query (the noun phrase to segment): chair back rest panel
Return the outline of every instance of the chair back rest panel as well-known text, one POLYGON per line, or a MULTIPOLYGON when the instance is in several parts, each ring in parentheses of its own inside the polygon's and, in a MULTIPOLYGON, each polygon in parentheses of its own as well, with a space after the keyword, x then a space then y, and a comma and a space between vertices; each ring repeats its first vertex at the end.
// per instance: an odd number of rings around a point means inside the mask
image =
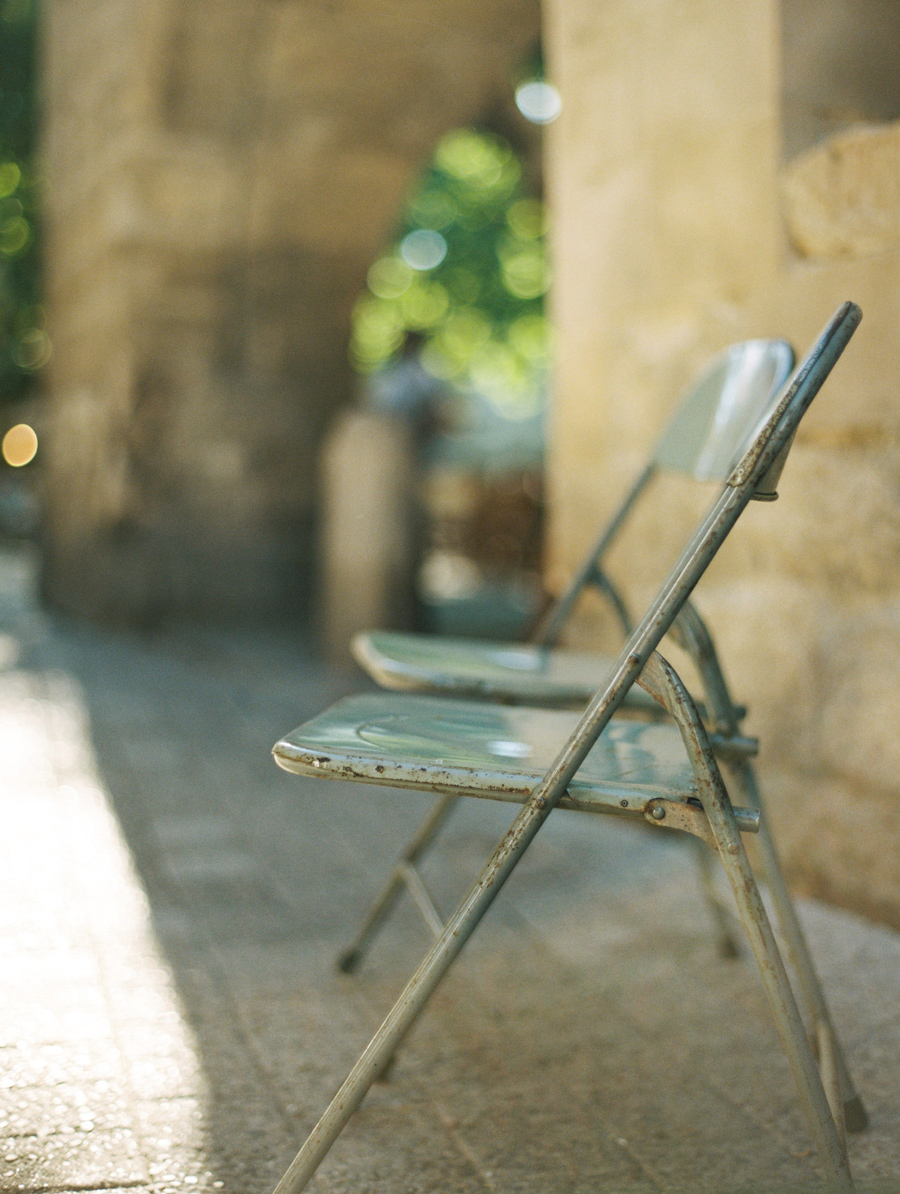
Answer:
POLYGON ((718 355, 690 390, 661 437, 653 458, 658 467, 688 475, 701 482, 717 481, 724 484, 758 428, 774 407, 794 365, 794 352, 785 341, 756 339, 733 345, 718 355))
POLYGON ((600 589, 612 604, 627 633, 633 628, 625 599, 601 567, 603 558, 659 470, 684 474, 700 482, 717 481, 724 484, 753 435, 775 405, 794 364, 794 351, 785 341, 756 339, 737 344, 719 353, 689 391, 666 428, 650 460, 593 545, 570 585, 538 625, 533 641, 542 646, 555 646, 585 587, 592 585, 600 589))

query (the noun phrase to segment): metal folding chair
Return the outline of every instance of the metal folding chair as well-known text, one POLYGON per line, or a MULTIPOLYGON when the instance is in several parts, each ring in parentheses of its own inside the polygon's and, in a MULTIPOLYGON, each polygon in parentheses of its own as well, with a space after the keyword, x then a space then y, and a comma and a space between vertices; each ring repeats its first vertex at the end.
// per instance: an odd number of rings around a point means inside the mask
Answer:
POLYGON ((279 741, 273 750, 280 765, 298 774, 521 802, 523 807, 280 1182, 275 1194, 299 1194, 374 1081, 381 1075, 432 994, 554 806, 638 818, 657 828, 680 828, 712 844, 721 859, 787 1055, 829 1185, 836 1190, 852 1190, 844 1131, 844 1093, 826 1020, 820 1024, 821 1070, 808 1037, 740 835, 762 826, 759 809, 733 807, 708 734, 689 693, 655 650, 750 499, 772 497, 798 423, 862 318, 858 308, 848 302, 838 310, 769 417, 758 430, 644 616, 582 714, 456 700, 377 693, 344 701, 279 741), (664 706, 672 722, 610 721, 635 681, 664 706))
MULTIPOLYGON (((499 643, 402 632, 376 631, 355 635, 352 646, 357 661, 384 688, 581 708, 593 695, 601 662, 595 653, 560 650, 558 642, 581 595, 591 587, 609 601, 626 637, 634 628, 627 602, 604 568, 605 557, 628 523, 631 514, 659 474, 677 474, 702 482, 724 483, 748 441, 777 398, 794 365, 794 352, 785 341, 756 339, 737 344, 720 353, 693 384, 666 427, 649 460, 587 554, 577 574, 536 631, 533 643, 499 643)), ((649 712, 658 708, 643 691, 631 690, 624 704, 649 712)))
MULTIPOLYGON (((626 636, 635 629, 626 599, 604 568, 604 559, 658 473, 675 473, 702 482, 726 482, 738 457, 778 398, 795 360, 792 348, 782 340, 750 340, 720 352, 692 386, 662 434, 649 461, 586 556, 572 583, 544 620, 533 644, 479 642, 427 635, 376 631, 355 636, 354 652, 358 661, 381 686, 394 690, 471 697, 551 707, 584 707, 593 695, 598 678, 612 666, 613 658, 561 649, 556 645, 581 595, 591 586, 608 599, 626 636)), ((671 627, 672 636, 691 658, 701 682, 706 704, 698 706, 710 730, 710 740, 742 803, 761 810, 762 800, 752 761, 758 743, 740 733, 746 709, 733 701, 707 625, 688 600, 671 627)), ((833 1041, 833 1063, 841 1077, 847 1130, 857 1132, 868 1126, 866 1111, 855 1088, 766 822, 758 836, 762 876, 770 892, 812 1038, 823 1036, 833 1041)), ((460 800, 459 794, 440 797, 400 855, 351 944, 337 960, 345 974, 356 970, 405 889, 432 932, 439 933, 441 921, 419 869, 460 800)), ((701 885, 722 956, 736 956, 737 944, 732 916, 716 892, 713 854, 696 841, 701 885)), ((661 708, 637 685, 626 694, 621 711, 647 716, 661 708)))

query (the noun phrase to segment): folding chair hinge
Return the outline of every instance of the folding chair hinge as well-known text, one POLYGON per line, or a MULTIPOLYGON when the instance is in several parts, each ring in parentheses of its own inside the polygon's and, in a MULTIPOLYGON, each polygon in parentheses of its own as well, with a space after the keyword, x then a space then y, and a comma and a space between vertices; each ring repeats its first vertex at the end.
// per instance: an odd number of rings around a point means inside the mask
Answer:
MULTIPOLYGON (((716 845, 705 811, 699 802, 674 801, 661 798, 657 798, 648 802, 643 811, 644 818, 651 824, 658 827, 681 830, 699 838, 715 849, 716 845)), ((736 821, 741 832, 759 833, 760 813, 756 810, 744 808, 733 808, 736 821)))
POLYGON ((716 756, 723 759, 755 757, 758 753, 759 747, 758 738, 736 734, 723 734, 719 732, 714 732, 709 735, 711 745, 716 756))

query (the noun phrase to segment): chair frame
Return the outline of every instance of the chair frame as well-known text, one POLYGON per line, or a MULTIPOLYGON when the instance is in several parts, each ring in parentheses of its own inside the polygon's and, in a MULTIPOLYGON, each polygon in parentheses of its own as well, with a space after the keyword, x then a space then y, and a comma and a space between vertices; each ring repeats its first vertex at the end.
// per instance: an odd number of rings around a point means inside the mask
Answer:
MULTIPOLYGON (((484 915, 631 688, 645 670, 644 684, 664 699, 678 726, 694 767, 702 809, 729 880, 804 1107, 829 1187, 837 1192, 853 1190, 845 1141, 839 1077, 824 1063, 822 1074, 806 1033, 780 953, 745 852, 736 818, 703 723, 686 690, 669 666, 653 654, 746 506, 756 495, 771 498, 798 423, 862 319, 858 306, 845 302, 832 318, 755 440, 742 457, 604 681, 580 717, 576 729, 514 819, 484 867, 277 1186, 275 1194, 300 1194, 375 1080, 382 1074, 434 991, 484 915)), ((288 764, 276 745, 276 760, 288 764)), ((329 777, 326 768, 309 772, 329 777)), ((423 774, 423 787, 434 786, 423 774)))

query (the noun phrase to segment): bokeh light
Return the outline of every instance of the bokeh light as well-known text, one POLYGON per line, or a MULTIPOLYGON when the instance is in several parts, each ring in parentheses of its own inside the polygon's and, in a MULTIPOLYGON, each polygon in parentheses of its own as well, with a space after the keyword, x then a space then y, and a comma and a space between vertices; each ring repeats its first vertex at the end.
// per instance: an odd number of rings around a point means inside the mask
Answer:
POLYGON ((0 446, 4 460, 12 467, 22 467, 32 461, 37 453, 38 441, 35 431, 27 424, 22 423, 14 426, 7 431, 0 446))
POLYGON ((562 108, 562 100, 557 89, 546 81, 534 79, 521 84, 515 91, 515 102, 522 115, 531 122, 542 125, 550 123, 560 115, 562 108))
POLYGON ((17 366, 27 372, 32 372, 44 366, 49 360, 52 354, 52 345, 49 337, 43 329, 36 327, 31 327, 21 332, 11 346, 10 355, 17 366))
POLYGON ((411 268, 418 271, 429 271, 440 265, 447 255, 447 242, 439 232, 429 229, 418 229, 409 233, 402 239, 399 249, 403 261, 411 268))
POLYGON ((380 258, 372 266, 367 275, 368 288, 378 298, 390 300, 398 298, 409 288, 413 275, 409 265, 393 256, 380 258))
POLYGON ((14 162, 4 162, 0 164, 0 199, 4 199, 13 194, 19 185, 21 178, 21 168, 14 162))

